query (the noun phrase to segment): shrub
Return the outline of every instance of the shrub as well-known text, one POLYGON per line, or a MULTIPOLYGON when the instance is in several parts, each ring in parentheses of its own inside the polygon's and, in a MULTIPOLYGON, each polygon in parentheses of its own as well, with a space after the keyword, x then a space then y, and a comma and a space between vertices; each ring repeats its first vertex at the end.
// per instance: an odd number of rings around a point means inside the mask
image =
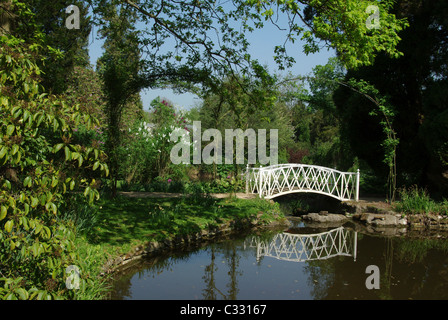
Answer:
MULTIPOLYGON (((41 72, 36 63, 39 45, 27 46, 19 39, 9 36, 1 36, 0 41, 0 275, 0 299, 26 299, 77 298, 84 290, 67 290, 65 279, 67 278, 66 269, 69 265, 83 265, 76 251, 74 228, 61 219, 61 210, 67 203, 66 195, 70 190, 77 191, 84 195, 91 204, 98 196, 96 179, 87 177, 93 171, 108 172, 104 153, 94 147, 86 147, 72 142, 73 131, 82 121, 87 127, 99 124, 97 120, 87 115, 81 114, 78 106, 69 105, 59 97, 47 95, 40 84, 39 76, 41 72)), ((81 278, 80 283, 85 289, 87 279, 81 278)))

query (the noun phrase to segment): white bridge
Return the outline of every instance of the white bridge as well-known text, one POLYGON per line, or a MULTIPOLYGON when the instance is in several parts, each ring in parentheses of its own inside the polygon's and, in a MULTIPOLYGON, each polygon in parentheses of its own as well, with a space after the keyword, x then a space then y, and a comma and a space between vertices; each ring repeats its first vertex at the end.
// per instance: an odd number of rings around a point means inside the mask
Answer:
POLYGON ((257 253, 257 262, 262 257, 270 257, 282 260, 300 262, 314 260, 319 260, 328 259, 337 256, 352 256, 356 262, 357 242, 357 232, 340 227, 329 231, 315 234, 305 234, 281 233, 275 235, 270 241, 262 240, 257 237, 253 237, 247 245, 256 249, 257 253))
POLYGON ((247 167, 246 174, 246 193, 258 193, 260 198, 271 199, 283 195, 292 193, 309 192, 321 194, 336 198, 342 201, 359 200, 359 181, 360 177, 359 168, 356 172, 343 172, 333 169, 320 166, 301 164, 279 164, 265 167, 253 168, 247 167))

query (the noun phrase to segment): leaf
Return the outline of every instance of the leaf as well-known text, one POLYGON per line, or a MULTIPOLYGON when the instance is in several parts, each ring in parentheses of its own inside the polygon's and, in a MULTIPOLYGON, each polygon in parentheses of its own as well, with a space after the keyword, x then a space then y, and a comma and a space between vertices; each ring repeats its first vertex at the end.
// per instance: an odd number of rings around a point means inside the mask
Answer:
POLYGON ((45 238, 49 239, 51 236, 51 230, 46 226, 44 226, 43 229, 44 230, 46 234, 45 233, 45 238))
POLYGON ((4 219, 6 217, 7 213, 7 207, 5 206, 1 206, 0 213, 0 221, 4 219))
POLYGON ((34 197, 31 197, 31 207, 34 208, 39 204, 39 202, 38 198, 34 197))
POLYGON ((31 186, 31 177, 29 176, 27 176, 24 180, 23 184, 25 187, 30 186, 31 186))
POLYGON ((57 212, 57 205, 56 207, 55 203, 54 204, 52 201, 50 205, 53 212, 53 214, 55 214, 56 216, 57 212))
POLYGON ((10 233, 14 225, 14 221, 12 220, 10 220, 6 222, 5 227, 4 227, 6 232, 10 233))
POLYGON ((93 166, 93 171, 94 171, 99 167, 100 163, 99 161, 96 161, 93 166))
POLYGON ((25 110, 23 116, 23 121, 25 122, 29 119, 31 114, 30 113, 28 110, 25 110))
POLYGON ((7 126, 6 135, 11 136, 13 134, 15 127, 14 125, 9 125, 7 126))
POLYGON ((88 193, 92 190, 91 189, 89 186, 85 188, 84 192, 84 196, 87 197, 88 193))
POLYGON ((70 160, 71 156, 71 153, 68 147, 69 146, 65 146, 64 151, 65 149, 65 159, 66 161, 70 160))
POLYGON ((19 149, 19 145, 13 145, 11 154, 14 155, 16 154, 19 149))
POLYGON ((94 198, 95 194, 94 190, 91 190, 89 196, 89 203, 93 203, 94 198))
POLYGON ((82 155, 79 155, 78 160, 78 167, 81 167, 82 163, 83 163, 83 159, 82 155))
POLYGON ((34 243, 31 248, 34 258, 35 256, 36 258, 39 252, 39 243, 35 242, 34 243))
POLYGON ((18 295, 21 300, 28 300, 29 296, 28 292, 23 288, 16 288, 15 291, 18 295))
POLYGON ((3 146, 0 151, 0 159, 4 157, 7 152, 8 148, 5 146, 3 146))
POLYGON ((43 225, 42 224, 38 224, 35 229, 35 233, 38 234, 39 234, 43 227, 43 225))
POLYGON ((12 293, 11 293, 4 299, 9 300, 17 300, 17 297, 12 293))
POLYGON ((6 107, 8 106, 8 102, 9 102, 7 98, 5 97, 1 97, 0 101, 0 105, 2 105, 6 107))
POLYGON ((55 145, 53 149, 53 153, 55 153, 59 151, 64 145, 64 143, 60 143, 56 145, 56 147, 55 145))
POLYGON ((5 179, 5 181, 3 185, 3 187, 8 188, 6 189, 11 190, 11 185, 10 181, 5 179))
POLYGON ((27 232, 29 230, 28 219, 26 217, 22 217, 21 220, 22 224, 27 232))

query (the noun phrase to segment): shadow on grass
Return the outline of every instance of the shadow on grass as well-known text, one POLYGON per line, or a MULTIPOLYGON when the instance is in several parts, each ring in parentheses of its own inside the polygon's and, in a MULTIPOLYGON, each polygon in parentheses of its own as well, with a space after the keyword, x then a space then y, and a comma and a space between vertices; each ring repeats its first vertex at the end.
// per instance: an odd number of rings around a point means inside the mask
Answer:
POLYGON ((142 241, 161 240, 179 235, 191 234, 200 230, 229 220, 245 218, 255 215, 260 212, 260 207, 247 200, 229 199, 217 199, 205 197, 159 198, 140 198, 120 196, 114 199, 104 197, 99 204, 97 224, 87 236, 89 243, 100 244, 120 245, 134 241, 142 241))

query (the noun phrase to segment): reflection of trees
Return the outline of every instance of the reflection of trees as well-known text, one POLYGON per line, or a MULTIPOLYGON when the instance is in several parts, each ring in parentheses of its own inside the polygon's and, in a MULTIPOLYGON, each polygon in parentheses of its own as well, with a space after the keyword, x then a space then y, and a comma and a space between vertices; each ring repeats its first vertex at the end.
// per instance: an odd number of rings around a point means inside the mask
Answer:
POLYGON ((235 245, 229 247, 226 255, 227 264, 229 268, 228 274, 229 276, 229 283, 227 284, 228 292, 227 299, 231 300, 235 300, 239 291, 238 286, 238 276, 242 276, 243 272, 238 270, 240 258, 239 257, 235 245))
POLYGON ((402 281, 406 283, 408 290, 410 296, 417 299, 448 299, 448 242, 444 239, 398 239, 395 241, 396 253, 396 260, 407 266, 414 266, 411 270, 406 273, 402 271, 400 273, 405 275, 402 281))
POLYGON ((239 266, 240 257, 238 253, 240 249, 237 247, 237 243, 233 241, 226 241, 219 246, 211 245, 211 255, 210 264, 205 267, 204 275, 202 278, 204 281, 206 286, 202 293, 205 300, 214 300, 218 298, 229 300, 235 300, 239 291, 238 286, 238 277, 242 276, 243 272, 238 270, 239 266), (218 271, 218 266, 216 263, 216 253, 223 255, 229 270, 226 272, 229 277, 229 281, 226 286, 228 290, 227 294, 223 292, 216 285, 215 273, 218 271))
POLYGON ((437 240, 402 238, 388 238, 377 236, 359 237, 360 242, 356 263, 340 258, 316 261, 308 261, 304 271, 308 274, 308 283, 312 289, 311 293, 314 299, 410 299, 448 299, 448 241, 441 239, 437 240), (368 265, 377 265, 380 270, 380 290, 368 290, 365 286, 365 281, 369 275, 364 272, 368 265))
POLYGON ((378 296, 382 299, 386 300, 392 299, 391 290, 391 285, 393 276, 392 273, 392 269, 394 257, 394 242, 392 238, 386 238, 384 247, 385 247, 383 255, 384 259, 384 271, 380 275, 380 289, 378 292, 378 296))
POLYGON ((215 271, 217 271, 215 250, 215 246, 211 246, 211 255, 210 264, 205 267, 203 279, 206 285, 205 289, 203 291, 203 296, 205 300, 216 300, 217 297, 216 292, 218 292, 221 296, 225 296, 224 295, 216 286, 215 279, 215 271))
POLYGON ((311 294, 315 300, 321 300, 327 298, 329 288, 335 283, 335 278, 337 274, 335 271, 336 270, 335 261, 337 259, 327 259, 329 260, 312 261, 308 261, 304 269, 309 275, 308 280, 308 285, 311 289, 311 294))
POLYGON ((148 259, 142 259, 142 262, 135 265, 125 271, 115 275, 111 281, 111 285, 113 286, 113 290, 111 293, 111 299, 120 299, 130 297, 132 296, 131 285, 131 279, 137 275, 138 278, 149 277, 155 278, 158 275, 166 271, 172 271, 173 266, 178 262, 188 260, 193 252, 186 252, 182 253, 167 253, 148 259))

